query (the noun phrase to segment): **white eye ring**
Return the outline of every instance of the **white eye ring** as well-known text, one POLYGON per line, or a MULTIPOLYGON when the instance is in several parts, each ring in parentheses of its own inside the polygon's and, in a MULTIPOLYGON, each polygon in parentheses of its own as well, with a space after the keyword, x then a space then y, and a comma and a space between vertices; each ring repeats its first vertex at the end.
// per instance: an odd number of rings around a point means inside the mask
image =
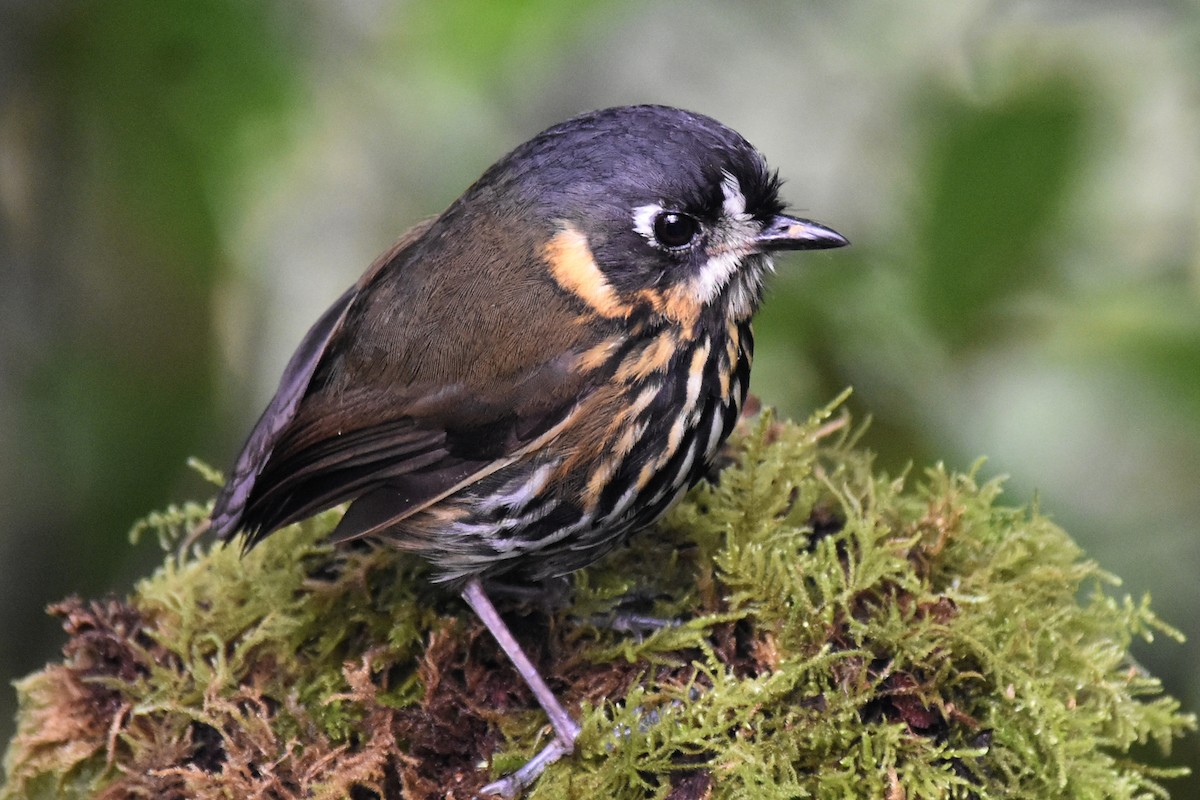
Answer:
POLYGON ((670 252, 680 253, 690 249, 696 244, 704 227, 694 216, 684 212, 665 209, 661 204, 650 204, 634 209, 634 230, 656 248, 670 252), (683 233, 667 229, 680 223, 692 229, 686 240, 672 241, 672 233, 683 233))

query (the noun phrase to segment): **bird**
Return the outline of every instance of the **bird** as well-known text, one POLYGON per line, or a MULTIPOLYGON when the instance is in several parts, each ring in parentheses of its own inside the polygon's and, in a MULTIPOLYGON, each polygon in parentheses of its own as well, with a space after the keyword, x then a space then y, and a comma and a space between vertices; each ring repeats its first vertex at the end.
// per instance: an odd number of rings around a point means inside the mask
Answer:
POLYGON ((458 592, 493 635, 548 716, 556 737, 522 768, 482 788, 483 793, 515 798, 553 762, 573 751, 580 727, 546 684, 492 605, 483 584, 501 576, 536 582, 583 568, 655 521, 704 476, 734 427, 747 394, 754 346, 752 324, 777 252, 837 248, 849 243, 830 227, 785 213, 780 177, 742 136, 709 116, 664 105, 630 105, 590 111, 546 129, 501 158, 439 215, 416 225, 381 256, 312 326, 285 367, 278 389, 247 439, 214 503, 209 526, 223 542, 242 536, 246 550, 280 528, 340 504, 349 504, 330 537, 337 544, 370 537, 425 558, 433 581, 458 592))

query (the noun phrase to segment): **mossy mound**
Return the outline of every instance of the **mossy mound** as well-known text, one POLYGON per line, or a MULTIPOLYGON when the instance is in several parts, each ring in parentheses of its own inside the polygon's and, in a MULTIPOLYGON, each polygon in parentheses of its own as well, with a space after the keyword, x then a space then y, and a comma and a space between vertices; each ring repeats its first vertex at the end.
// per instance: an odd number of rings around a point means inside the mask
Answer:
MULTIPOLYGON (((1154 739, 1164 750, 1195 721, 1127 656, 1131 639, 1169 631, 1143 603, 1110 595, 1114 580, 1084 558, 1066 534, 1035 511, 999 506, 1000 486, 934 467, 919 480, 876 475, 868 455, 836 423, 780 424, 765 418, 737 438, 718 484, 699 487, 655 529, 564 585, 557 609, 547 588, 519 605, 496 596, 515 632, 583 725, 577 753, 552 766, 527 795, 532 798, 570 797, 1119 798, 1166 796, 1156 781, 1173 773, 1142 765, 1128 753, 1133 744, 1154 739), (679 621, 639 637, 604 623, 637 615, 679 621)), ((331 512, 273 535, 243 558, 236 547, 205 547, 171 559, 126 600, 67 601, 55 607, 69 634, 64 660, 20 681, 19 732, 8 748, 1 798, 467 798, 489 778, 518 766, 547 740, 546 720, 486 632, 459 601, 427 585, 420 562, 374 547, 334 551, 320 542, 337 517, 331 512)), ((191 506, 155 516, 150 523, 169 539, 204 518, 205 508, 191 506)))

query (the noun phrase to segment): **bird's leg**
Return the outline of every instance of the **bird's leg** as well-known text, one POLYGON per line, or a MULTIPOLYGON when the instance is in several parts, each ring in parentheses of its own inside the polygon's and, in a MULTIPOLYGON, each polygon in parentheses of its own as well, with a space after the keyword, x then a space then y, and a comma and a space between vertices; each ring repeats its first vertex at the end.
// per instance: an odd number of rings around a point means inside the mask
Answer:
POLYGON ((578 725, 554 695, 508 629, 487 596, 478 578, 473 578, 463 588, 462 597, 487 627, 531 690, 548 717, 556 733, 556 739, 516 772, 486 786, 481 792, 514 797, 526 786, 533 782, 547 766, 563 756, 571 753, 580 730, 578 725))

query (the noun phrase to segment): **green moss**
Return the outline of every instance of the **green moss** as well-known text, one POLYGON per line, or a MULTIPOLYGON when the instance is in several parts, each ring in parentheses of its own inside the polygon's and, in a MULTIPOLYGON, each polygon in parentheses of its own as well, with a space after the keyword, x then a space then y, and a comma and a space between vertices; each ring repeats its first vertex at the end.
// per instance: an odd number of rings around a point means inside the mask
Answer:
MULTIPOLYGON (((1035 510, 1002 506, 999 485, 935 467, 918 479, 880 476, 842 424, 826 424, 825 414, 800 427, 764 418, 738 438, 718 484, 699 487, 657 527, 599 564, 572 577, 571 604, 549 609, 518 605, 505 614, 584 725, 577 754, 551 767, 529 793, 530 798, 639 797, 1135 798, 1166 795, 1156 781, 1177 773, 1141 765, 1129 751, 1149 739, 1164 749, 1195 722, 1128 658, 1131 639, 1172 632, 1141 602, 1114 595, 1115 580, 1083 557, 1069 537, 1035 510), (616 631, 604 622, 625 611, 678 622, 640 636, 616 631)), ((19 732, 9 746, 0 798, 301 796, 326 797, 467 797, 490 776, 517 766, 546 740, 545 719, 486 633, 459 602, 427 585, 420 562, 375 547, 333 550, 320 541, 337 519, 333 511, 275 534, 244 557, 235 547, 203 546, 171 558, 126 599, 56 605, 69 634, 63 661, 20 681, 19 732)), ((204 519, 205 508, 191 505, 154 516, 145 527, 172 542, 204 519)))

